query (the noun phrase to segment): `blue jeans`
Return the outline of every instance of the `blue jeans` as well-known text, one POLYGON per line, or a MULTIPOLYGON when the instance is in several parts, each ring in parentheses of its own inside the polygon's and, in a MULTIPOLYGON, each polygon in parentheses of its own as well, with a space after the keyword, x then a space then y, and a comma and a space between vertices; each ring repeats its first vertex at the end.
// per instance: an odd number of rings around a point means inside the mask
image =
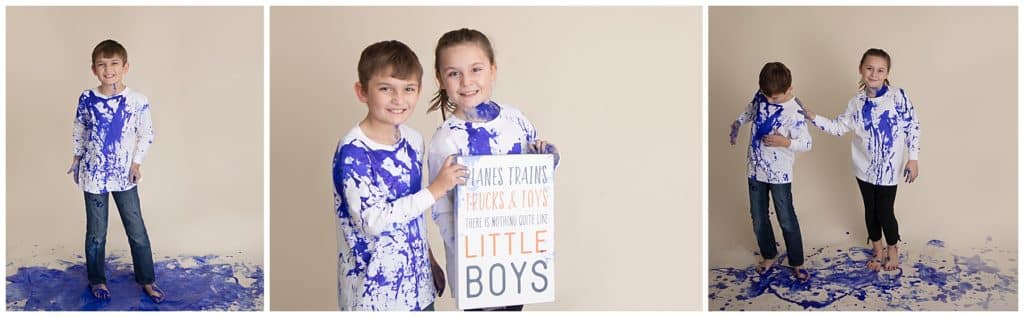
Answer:
POLYGON ((750 205, 750 211, 753 222, 753 227, 761 255, 766 259, 774 259, 778 254, 775 237, 768 211, 769 192, 771 194, 778 220, 783 233, 784 240, 788 255, 789 264, 794 267, 802 265, 804 261, 802 246, 802 239, 798 221, 794 209, 790 183, 782 184, 773 184, 761 182, 751 177, 748 181, 750 205))
MULTIPOLYGON (((146 229, 142 218, 138 193, 136 187, 129 190, 118 192, 112 192, 121 220, 125 227, 131 251, 136 283, 149 284, 154 282, 155 276, 150 243, 146 229)), ((87 225, 85 246, 88 280, 91 285, 106 283, 105 272, 105 248, 108 219, 108 210, 109 194, 95 194, 84 192, 86 207, 87 225)))

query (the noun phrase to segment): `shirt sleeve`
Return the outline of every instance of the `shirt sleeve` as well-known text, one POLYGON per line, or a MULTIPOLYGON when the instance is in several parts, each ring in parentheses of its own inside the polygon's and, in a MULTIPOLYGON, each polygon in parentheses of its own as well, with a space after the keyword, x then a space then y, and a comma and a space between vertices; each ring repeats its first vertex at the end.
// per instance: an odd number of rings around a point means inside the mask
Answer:
POLYGON ((154 133, 149 104, 147 102, 142 107, 138 114, 138 118, 136 127, 136 131, 138 139, 133 157, 133 163, 142 164, 144 160, 149 148, 153 142, 154 138, 154 133))
POLYGON ((798 114, 791 117, 789 129, 790 141, 789 149, 795 152, 805 152, 810 150, 812 146, 812 140, 806 124, 803 115, 798 114))
POLYGON ((857 108, 853 106, 854 102, 851 100, 845 112, 833 120, 818 113, 812 121, 818 128, 825 132, 835 136, 841 136, 850 131, 855 126, 856 122, 855 114, 857 108))
POLYGON ((332 168, 336 194, 341 197, 337 212, 338 217, 348 216, 353 226, 371 236, 378 236, 392 227, 396 224, 404 224, 419 216, 434 203, 433 197, 427 189, 422 189, 414 194, 405 196, 388 202, 388 189, 380 185, 372 167, 373 162, 366 148, 360 147, 350 143, 339 146, 334 159, 332 168))
POLYGON ((906 135, 906 144, 909 154, 909 160, 918 160, 918 156, 920 151, 920 143, 919 139, 920 135, 920 124, 914 107, 909 97, 903 89, 900 89, 902 101, 905 106, 900 114, 900 118, 904 125, 903 130, 906 135))
POLYGON ((76 113, 73 125, 72 142, 73 140, 73 155, 77 157, 84 155, 85 149, 86 119, 89 114, 87 107, 84 103, 84 96, 79 99, 78 105, 76 108, 76 113))
MULTIPOLYGON (((432 218, 437 225, 446 245, 451 247, 455 247, 455 229, 454 202, 454 191, 449 191, 440 198, 434 203, 432 211, 432 218)), ((457 149, 439 134, 443 133, 439 130, 434 137, 427 152, 427 159, 429 167, 429 172, 428 183, 432 183, 436 178, 446 158, 449 156, 457 153, 457 149)))
POLYGON ((753 120, 755 114, 754 101, 752 100, 748 102, 743 112, 737 117, 736 122, 742 125, 753 120))

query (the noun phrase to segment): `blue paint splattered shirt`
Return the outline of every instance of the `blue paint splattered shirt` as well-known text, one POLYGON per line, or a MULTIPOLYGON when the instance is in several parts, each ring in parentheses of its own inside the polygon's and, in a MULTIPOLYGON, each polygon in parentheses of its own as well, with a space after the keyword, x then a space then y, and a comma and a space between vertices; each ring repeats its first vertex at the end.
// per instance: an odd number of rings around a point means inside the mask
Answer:
POLYGON ((774 184, 784 184, 793 182, 793 167, 796 157, 794 153, 808 151, 812 148, 812 140, 807 128, 804 117, 800 112, 802 108, 794 98, 780 104, 772 104, 761 92, 757 92, 736 121, 742 124, 751 122, 751 138, 748 150, 748 177, 757 181, 774 184), (763 137, 773 134, 779 134, 791 140, 789 147, 769 147, 763 143, 763 137))
POLYGON ((340 310, 395 311, 422 310, 435 301, 435 293, 429 260, 426 226, 423 214, 434 202, 433 195, 425 188, 421 188, 423 139, 417 132, 403 125, 399 126, 401 139, 393 145, 379 144, 368 138, 357 125, 340 141, 333 160, 333 170, 335 212, 338 228, 338 301, 340 310))
POLYGON ((149 103, 145 95, 126 87, 121 93, 113 96, 106 96, 93 89, 86 90, 80 95, 73 126, 73 155, 80 156, 78 184, 83 191, 96 194, 129 190, 137 186, 129 180, 129 174, 132 163, 142 164, 154 137, 149 103))
POLYGON ((845 112, 834 120, 818 115, 813 121, 816 126, 827 133, 840 136, 852 130, 855 134, 851 148, 854 171, 857 178, 871 184, 888 186, 897 185, 903 170, 905 159, 917 160, 920 149, 920 125, 914 108, 910 99, 904 89, 883 86, 875 98, 869 98, 863 90, 851 99, 845 112))
MULTIPOLYGON (((453 154, 466 155, 527 154, 528 145, 537 140, 537 133, 533 125, 518 109, 492 102, 487 102, 476 107, 477 117, 487 120, 486 122, 471 122, 451 116, 437 129, 431 141, 428 151, 428 165, 430 169, 430 181, 437 177, 441 166, 447 157, 453 154)), ((449 274, 453 272, 458 272, 456 264, 457 255, 456 230, 457 226, 454 211, 454 192, 450 191, 434 204, 432 216, 438 227, 445 245, 447 281, 452 295, 457 294, 458 274, 449 274)))

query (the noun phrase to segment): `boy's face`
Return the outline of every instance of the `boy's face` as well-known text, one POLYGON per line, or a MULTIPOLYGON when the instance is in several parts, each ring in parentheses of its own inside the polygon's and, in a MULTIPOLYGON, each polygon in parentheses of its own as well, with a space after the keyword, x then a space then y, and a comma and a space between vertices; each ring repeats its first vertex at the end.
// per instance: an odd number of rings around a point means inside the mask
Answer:
POLYGON ((420 81, 414 78, 402 79, 390 77, 391 69, 389 68, 372 75, 365 88, 358 82, 354 85, 359 100, 367 105, 368 113, 367 118, 377 123, 382 123, 396 126, 405 122, 413 113, 420 94, 420 81))
POLYGON ((785 92, 777 93, 773 95, 767 96, 768 102, 775 104, 780 104, 789 101, 793 96, 793 88, 791 85, 785 92))
POLYGON ((122 57, 118 55, 114 55, 109 57, 99 57, 93 62, 92 69, 93 73, 103 85, 112 85, 114 84, 123 85, 123 78, 128 73, 129 65, 123 61, 122 57))

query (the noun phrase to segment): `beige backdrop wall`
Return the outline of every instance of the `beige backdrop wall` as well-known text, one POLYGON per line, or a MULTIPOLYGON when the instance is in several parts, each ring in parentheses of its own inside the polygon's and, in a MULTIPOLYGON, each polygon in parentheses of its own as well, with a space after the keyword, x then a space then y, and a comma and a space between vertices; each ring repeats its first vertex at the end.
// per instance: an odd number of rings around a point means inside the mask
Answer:
MULTIPOLYGON (((143 178, 139 186, 142 209, 155 255, 232 255, 253 263, 263 263, 262 165, 262 7, 215 8, 211 7, 8 7, 7 12, 7 259, 29 257, 35 252, 81 255, 86 227, 82 192, 65 173, 71 161, 71 130, 78 96, 83 90, 99 84, 89 69, 92 48, 107 37, 117 40, 127 47, 131 68, 125 79, 126 85, 145 94, 150 100, 156 139, 142 167, 143 178)), ((116 208, 110 203, 107 251, 127 251, 128 245, 116 208)))
MULTIPOLYGON (((358 56, 364 47, 377 41, 397 39, 413 47, 427 71, 418 107, 408 124, 429 139, 441 121, 440 113, 425 114, 428 100, 437 87, 433 74, 433 49, 442 33, 461 27, 477 28, 489 36, 495 46, 498 71, 494 99, 518 107, 533 121, 541 136, 557 145, 563 155, 557 175, 557 302, 527 306, 527 310, 700 309, 700 250, 701 25, 699 8, 425 8, 306 8, 271 8, 271 310, 336 310, 337 251, 330 165, 339 138, 365 116, 366 108, 353 94, 358 56)), ((439 261, 444 261, 438 228, 429 220, 430 242, 439 261)), ((448 292, 436 305, 439 310, 455 309, 448 292)))
MULTIPOLYGON (((1005 250, 1017 250, 1017 25, 1015 8, 871 7, 711 7, 709 13, 709 261, 710 267, 753 264, 752 252, 757 249, 751 225, 746 180, 746 149, 749 144, 749 126, 744 127, 735 147, 728 144, 728 128, 757 89, 759 68, 768 61, 782 61, 792 70, 795 93, 809 109, 833 118, 844 111, 848 100, 855 94, 859 77, 857 66, 863 52, 870 47, 884 48, 892 57, 890 80, 894 86, 906 89, 913 101, 921 122, 920 177, 914 184, 900 184, 895 206, 903 241, 920 247, 931 239, 943 240, 954 247, 973 247, 985 244, 988 237, 1005 250)), ((862 201, 853 175, 850 150, 852 134, 834 138, 811 126, 814 149, 797 156, 792 194, 803 234, 805 250, 843 241, 861 244, 866 238, 862 201)))

